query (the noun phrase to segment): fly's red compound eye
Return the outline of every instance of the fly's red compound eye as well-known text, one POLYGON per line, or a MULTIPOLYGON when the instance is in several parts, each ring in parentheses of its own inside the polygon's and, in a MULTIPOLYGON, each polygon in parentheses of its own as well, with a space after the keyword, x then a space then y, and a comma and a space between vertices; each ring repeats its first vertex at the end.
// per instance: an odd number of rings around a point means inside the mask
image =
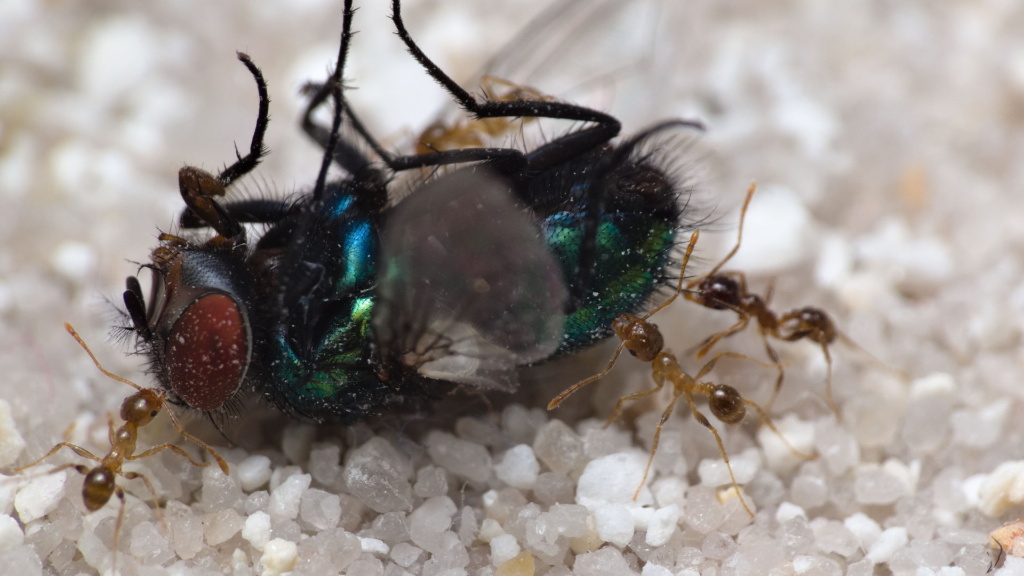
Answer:
POLYGON ((229 296, 222 294, 209 294, 196 299, 180 316, 170 331, 165 357, 169 379, 174 392, 190 407, 206 411, 220 409, 236 393, 246 372, 250 354, 249 330, 237 303, 229 296))

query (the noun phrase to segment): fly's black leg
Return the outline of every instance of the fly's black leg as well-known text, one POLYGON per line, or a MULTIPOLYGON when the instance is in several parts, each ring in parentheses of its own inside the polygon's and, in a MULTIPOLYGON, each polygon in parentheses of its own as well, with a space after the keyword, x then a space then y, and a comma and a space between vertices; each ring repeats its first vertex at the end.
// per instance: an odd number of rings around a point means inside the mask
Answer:
MULTIPOLYGON (((277 199, 248 199, 225 203, 222 207, 227 216, 239 223, 276 223, 287 214, 289 207, 289 202, 277 199)), ((179 225, 183 228, 190 229, 206 227, 208 223, 202 220, 194 213, 190 211, 184 211, 179 218, 179 225)))
POLYGON ((462 108, 477 118, 510 117, 531 117, 588 122, 596 125, 572 133, 556 140, 529 155, 527 170, 540 171, 573 159, 586 152, 609 141, 617 135, 621 128, 620 122, 612 116, 589 108, 562 102, 539 100, 488 101, 479 102, 433 63, 415 43, 408 32, 402 19, 400 0, 392 0, 393 12, 392 17, 398 34, 411 54, 430 76, 445 88, 462 108))
POLYGON ((246 54, 239 52, 237 57, 246 67, 252 75, 256 83, 259 96, 259 111, 248 154, 242 157, 236 148, 236 161, 227 167, 216 176, 196 167, 186 166, 179 170, 179 190, 187 208, 182 218, 200 222, 212 228, 220 235, 236 244, 244 244, 244 230, 236 219, 231 216, 214 198, 225 195, 227 187, 240 177, 252 171, 259 163, 266 152, 264 137, 269 121, 269 99, 266 83, 261 71, 246 54))

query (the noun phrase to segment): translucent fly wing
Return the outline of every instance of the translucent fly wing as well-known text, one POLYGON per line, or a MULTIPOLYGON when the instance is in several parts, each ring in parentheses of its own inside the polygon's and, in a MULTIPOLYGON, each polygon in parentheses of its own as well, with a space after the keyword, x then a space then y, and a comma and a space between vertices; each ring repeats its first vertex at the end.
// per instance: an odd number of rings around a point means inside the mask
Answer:
POLYGON ((395 208, 386 223, 373 326, 382 358, 397 360, 428 377, 492 389, 513 390, 517 384, 515 368, 551 356, 562 338, 564 313, 568 297, 561 268, 548 248, 532 215, 514 202, 507 182, 482 170, 465 169, 440 177, 413 193, 395 208))
POLYGON ((557 0, 531 21, 491 59, 483 66, 478 76, 465 82, 467 88, 476 89, 485 74, 528 87, 561 100, 610 112, 628 125, 649 123, 652 118, 633 118, 659 98, 657 87, 671 77, 675 60, 666 48, 680 43, 666 40, 688 34, 692 24, 677 16, 690 3, 668 0, 557 0))

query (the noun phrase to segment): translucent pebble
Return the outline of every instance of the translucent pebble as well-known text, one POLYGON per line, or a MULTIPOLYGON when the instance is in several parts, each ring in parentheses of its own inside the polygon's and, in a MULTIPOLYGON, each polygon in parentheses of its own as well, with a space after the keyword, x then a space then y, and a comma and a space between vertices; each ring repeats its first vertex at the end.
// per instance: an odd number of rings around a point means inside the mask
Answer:
POLYGON ((853 533, 859 544, 862 549, 869 549, 878 539, 882 531, 881 527, 876 521, 862 513, 858 512, 850 516, 843 521, 843 525, 853 533))
POLYGON ((509 439, 505 431, 500 428, 498 424, 488 419, 483 419, 475 417, 463 417, 456 420, 455 431, 457 436, 489 447, 505 447, 509 445, 509 439))
MULTIPOLYGON (((721 459, 703 459, 698 466, 698 473, 703 485, 712 487, 730 485, 732 481, 729 471, 729 466, 721 459)), ((738 455, 734 455, 730 459, 731 467, 737 483, 742 485, 751 481, 760 467, 758 452, 754 449, 749 449, 738 455)))
POLYGON ((443 546, 445 540, 444 535, 452 525, 452 519, 457 510, 453 501, 446 496, 428 499, 409 515, 409 534, 413 543, 427 551, 437 555, 445 550, 443 546))
POLYGON ((268 512, 274 521, 295 519, 298 515, 302 498, 311 484, 311 476, 307 474, 293 474, 271 492, 268 512))
POLYGON ((561 504, 552 506, 548 512, 541 515, 547 517, 560 534, 571 538, 581 536, 585 533, 589 514, 587 509, 583 506, 570 504, 561 504))
POLYGON ((905 416, 901 437, 914 452, 932 453, 949 445, 950 419, 954 399, 951 393, 933 393, 919 396, 910 403, 905 416))
POLYGON ((758 432, 757 437, 762 449, 767 467, 778 474, 787 474, 806 460, 799 455, 794 453, 793 449, 805 454, 812 454, 814 450, 815 431, 814 424, 800 419, 792 414, 775 421, 776 426, 786 440, 786 442, 767 426, 763 426, 758 432))
POLYGON ((701 552, 703 556, 715 560, 722 560, 733 554, 737 547, 736 543, 731 536, 717 531, 713 531, 706 536, 701 544, 701 552))
POLYGON ((289 424, 284 431, 282 441, 282 450, 291 463, 296 464, 303 464, 308 461, 312 442, 316 429, 314 426, 307 424, 289 424))
POLYGON ((404 568, 408 568, 420 558, 423 552, 422 549, 406 542, 401 542, 390 549, 390 557, 395 563, 404 568))
POLYGON ((191 508, 177 501, 169 501, 165 509, 164 516, 171 530, 171 542, 175 552, 180 558, 187 560, 192 558, 203 549, 203 529, 202 520, 194 514, 191 508))
POLYGON ((826 576, 843 576, 843 571, 837 562, 832 559, 819 556, 805 555, 795 556, 792 562, 793 569, 796 573, 801 575, 826 576))
POLYGON ((671 570, 663 566, 651 563, 646 563, 641 572, 641 576, 674 576, 671 570))
POLYGON ((524 443, 507 450, 495 467, 495 474, 500 480, 513 487, 525 490, 532 490, 539 474, 540 466, 532 448, 524 443))
POLYGON ((877 564, 880 563, 888 562, 897 551, 906 546, 909 539, 906 529, 902 527, 892 527, 883 531, 867 551, 866 558, 877 564))
POLYGON ((422 468, 417 471, 416 482, 413 486, 413 491, 416 496, 422 498, 427 498, 446 495, 448 491, 448 485, 446 475, 444 470, 438 467, 429 465, 422 468))
POLYGON ((793 518, 800 517, 807 519, 807 514, 803 508, 795 504, 788 502, 782 502, 776 511, 775 518, 778 523, 783 523, 793 518))
POLYGON ((348 491, 377 512, 408 510, 412 508, 412 487, 409 480, 413 470, 407 458, 398 452, 389 442, 379 437, 373 437, 361 446, 349 452, 343 474, 348 491))
POLYGON ((0 468, 4 468, 13 464, 23 450, 26 444, 17 427, 12 414, 10 405, 5 399, 0 399, 0 468))
POLYGON ((312 575, 325 574, 344 574, 352 563, 364 555, 360 538, 342 529, 335 528, 323 531, 312 537, 302 539, 298 545, 298 554, 299 562, 296 568, 297 573, 312 575))
POLYGON ((342 468, 340 464, 341 452, 340 446, 330 444, 313 447, 309 455, 309 463, 308 468, 311 475, 315 481, 321 485, 331 487, 335 486, 341 480, 342 468))
POLYGON ((577 484, 576 503, 586 506, 592 510, 604 504, 626 504, 632 506, 650 505, 653 500, 650 490, 644 485, 635 501, 633 497, 643 478, 647 457, 635 452, 621 452, 601 457, 591 461, 587 464, 577 484))
POLYGON ((858 538, 847 526, 836 520, 817 519, 810 524, 814 534, 817 548, 824 553, 835 553, 848 559, 859 550, 858 538))
POLYGON ((498 523, 494 518, 487 518, 482 521, 478 536, 479 540, 488 544, 492 539, 505 533, 500 523, 498 523))
POLYGON ((546 472, 539 475, 533 488, 534 496, 536 500, 543 504, 550 505, 558 503, 570 503, 575 501, 574 486, 572 482, 569 478, 553 472, 546 472))
POLYGON ((423 576, 469 576, 464 569, 469 563, 469 556, 467 550, 455 542, 439 554, 435 554, 424 563, 422 571, 423 576))
POLYGON ((31 480, 20 489, 14 499, 14 506, 22 523, 27 523, 43 517, 53 511, 62 498, 67 478, 67 470, 55 473, 42 475, 31 480))
POLYGON ((18 483, 5 481, 0 483, 0 513, 5 514, 11 514, 14 510, 14 503, 16 494, 19 490, 18 483))
POLYGON ((0 564, 3 568, 3 573, 8 574, 22 576, 42 576, 42 562, 34 549, 28 545, 22 545, 11 549, 0 552, 0 564))
POLYGON ((352 563, 346 571, 346 576, 384 576, 384 568, 381 561, 372 557, 363 557, 352 563))
POLYGON ((874 563, 870 559, 866 557, 852 563, 847 566, 846 576, 873 576, 875 572, 874 567, 874 563))
POLYGON ((269 506, 270 498, 269 492, 264 490, 260 490, 249 495, 244 502, 244 510, 246 514, 252 514, 258 511, 266 512, 269 506))
POLYGON ((491 561, 492 565, 498 567, 520 554, 521 548, 515 536, 508 534, 504 534, 494 538, 490 541, 491 561))
POLYGON ((635 530, 634 520, 628 508, 621 504, 606 504, 594 508, 594 519, 597 532, 601 539, 624 548, 632 538, 635 530))
POLYGON ((584 453, 583 441, 575 431, 563 422, 559 420, 551 420, 545 424, 538 430, 533 443, 533 449, 537 457, 548 469, 557 474, 568 477, 583 463, 584 453))
POLYGON ((504 409, 502 416, 502 423, 507 435, 514 443, 531 444, 534 440, 538 430, 548 422, 548 417, 546 411, 538 408, 529 409, 517 404, 512 404, 504 409))
POLYGON ((790 487, 790 495, 794 504, 798 505, 805 509, 814 509, 823 506, 827 501, 828 495, 827 484, 823 477, 813 474, 801 474, 792 480, 790 487))
POLYGON ((302 497, 299 514, 300 519, 319 531, 337 527, 342 514, 340 496, 314 488, 306 491, 302 497))
POLYGON ((994 444, 998 439, 1003 437, 1003 428, 1010 413, 1011 405, 1009 399, 1003 398, 987 406, 980 411, 968 410, 959 410, 953 413, 951 420, 953 428, 954 443, 960 445, 972 448, 986 448, 994 444))
POLYGON ((673 504, 655 510, 647 525, 647 532, 645 542, 648 546, 657 547, 665 545, 676 531, 681 511, 678 505, 673 504))
POLYGON ((761 536, 746 539, 740 543, 735 552, 722 561, 720 574, 724 576, 768 576, 774 567, 783 565, 785 558, 785 550, 776 539, 761 536))
POLYGON ((10 550, 23 544, 24 540, 24 534, 17 520, 5 513, 0 516, 0 551, 10 550))
POLYGON ((291 571, 294 569, 298 561, 298 547, 296 543, 288 540, 278 539, 274 539, 267 542, 264 548, 260 561, 264 569, 262 576, 271 576, 291 571))
POLYGON ((129 552, 143 563, 149 565, 162 564, 174 559, 174 553, 163 531, 158 524, 150 522, 144 522, 131 528, 129 539, 129 552))
POLYGON ((840 476, 860 461, 860 451, 855 438, 831 418, 826 418, 816 422, 815 435, 815 446, 821 460, 833 475, 840 476))
MULTIPOLYGON (((1010 506, 1024 502, 1024 460, 1003 462, 994 470, 982 479, 977 488, 978 507, 981 512, 991 517, 999 516, 1005 512, 1010 506)), ((965 491, 971 492, 965 487, 965 491)))
POLYGON ((865 464, 858 467, 855 478, 854 487, 856 501, 861 504, 873 505, 890 504, 908 495, 909 490, 906 484, 894 475, 877 464, 865 464))
POLYGON ((387 544, 380 540, 375 538, 366 538, 360 537, 359 539, 362 551, 379 556, 386 556, 390 553, 390 548, 387 544))
POLYGON ((242 531, 242 537, 249 542, 257 550, 262 551, 270 539, 271 531, 271 519, 268 513, 262 512, 256 512, 247 517, 242 531))
POLYGON ((254 455, 247 458, 235 466, 234 469, 242 489, 245 493, 250 493, 266 485, 270 478, 271 474, 271 462, 268 457, 261 455, 254 455))
POLYGON ((515 557, 510 559, 499 566, 495 572, 495 576, 533 576, 536 572, 535 561, 532 555, 527 552, 523 552, 515 557))
POLYGON ((655 500, 659 506, 667 506, 673 504, 679 506, 681 510, 685 508, 685 495, 688 485, 683 478, 675 476, 668 476, 657 479, 651 486, 651 490, 655 500))
POLYGON ((459 514, 458 525, 458 537, 463 546, 467 547, 472 546, 476 539, 476 536, 479 530, 479 524, 477 519, 477 515, 473 508, 469 506, 464 506, 459 514))
POLYGON ((246 520, 237 512, 230 507, 219 512, 208 514, 203 518, 204 532, 205 538, 207 543, 212 546, 216 546, 225 542, 231 538, 243 528, 246 520))
POLYGON ((578 555, 575 560, 573 572, 576 576, 627 576, 636 574, 630 567, 619 551, 612 547, 605 547, 596 551, 578 555))
POLYGON ((408 521, 404 513, 396 512, 389 512, 379 516, 373 521, 372 528, 372 536, 382 540, 393 546, 398 543, 409 540, 408 521))
POLYGON ((687 503, 684 513, 684 521, 691 528, 702 534, 707 534, 719 527, 725 518, 724 510, 711 489, 703 486, 693 486, 687 492, 687 503))
POLYGON ((491 477, 492 467, 492 462, 490 454, 484 446, 458 438, 448 433, 433 431, 427 435, 425 442, 430 456, 434 463, 454 474, 472 482, 485 482, 491 477))
POLYGON ((233 477, 224 474, 218 466, 207 466, 202 473, 202 487, 201 498, 203 509, 207 511, 214 511, 233 506, 240 501, 243 495, 240 485, 233 477))

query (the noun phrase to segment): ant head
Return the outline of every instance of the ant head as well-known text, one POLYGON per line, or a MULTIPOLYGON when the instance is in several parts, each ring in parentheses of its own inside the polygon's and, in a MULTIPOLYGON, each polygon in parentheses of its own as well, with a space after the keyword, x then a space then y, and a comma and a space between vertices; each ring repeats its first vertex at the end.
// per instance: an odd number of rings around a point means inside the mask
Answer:
POLYGON ((663 337, 656 325, 636 316, 629 314, 621 314, 613 320, 612 325, 613 329, 631 355, 645 362, 653 361, 662 350, 664 343, 663 337))
POLYGON ((706 307, 717 310, 739 308, 742 289, 736 279, 727 274, 715 274, 702 279, 698 287, 698 297, 701 304, 706 307))
POLYGON ((126 398, 122 404, 120 414, 121 418, 126 422, 132 423, 138 426, 143 426, 151 422, 159 412, 163 404, 163 398, 153 389, 146 388, 139 391, 126 398))

